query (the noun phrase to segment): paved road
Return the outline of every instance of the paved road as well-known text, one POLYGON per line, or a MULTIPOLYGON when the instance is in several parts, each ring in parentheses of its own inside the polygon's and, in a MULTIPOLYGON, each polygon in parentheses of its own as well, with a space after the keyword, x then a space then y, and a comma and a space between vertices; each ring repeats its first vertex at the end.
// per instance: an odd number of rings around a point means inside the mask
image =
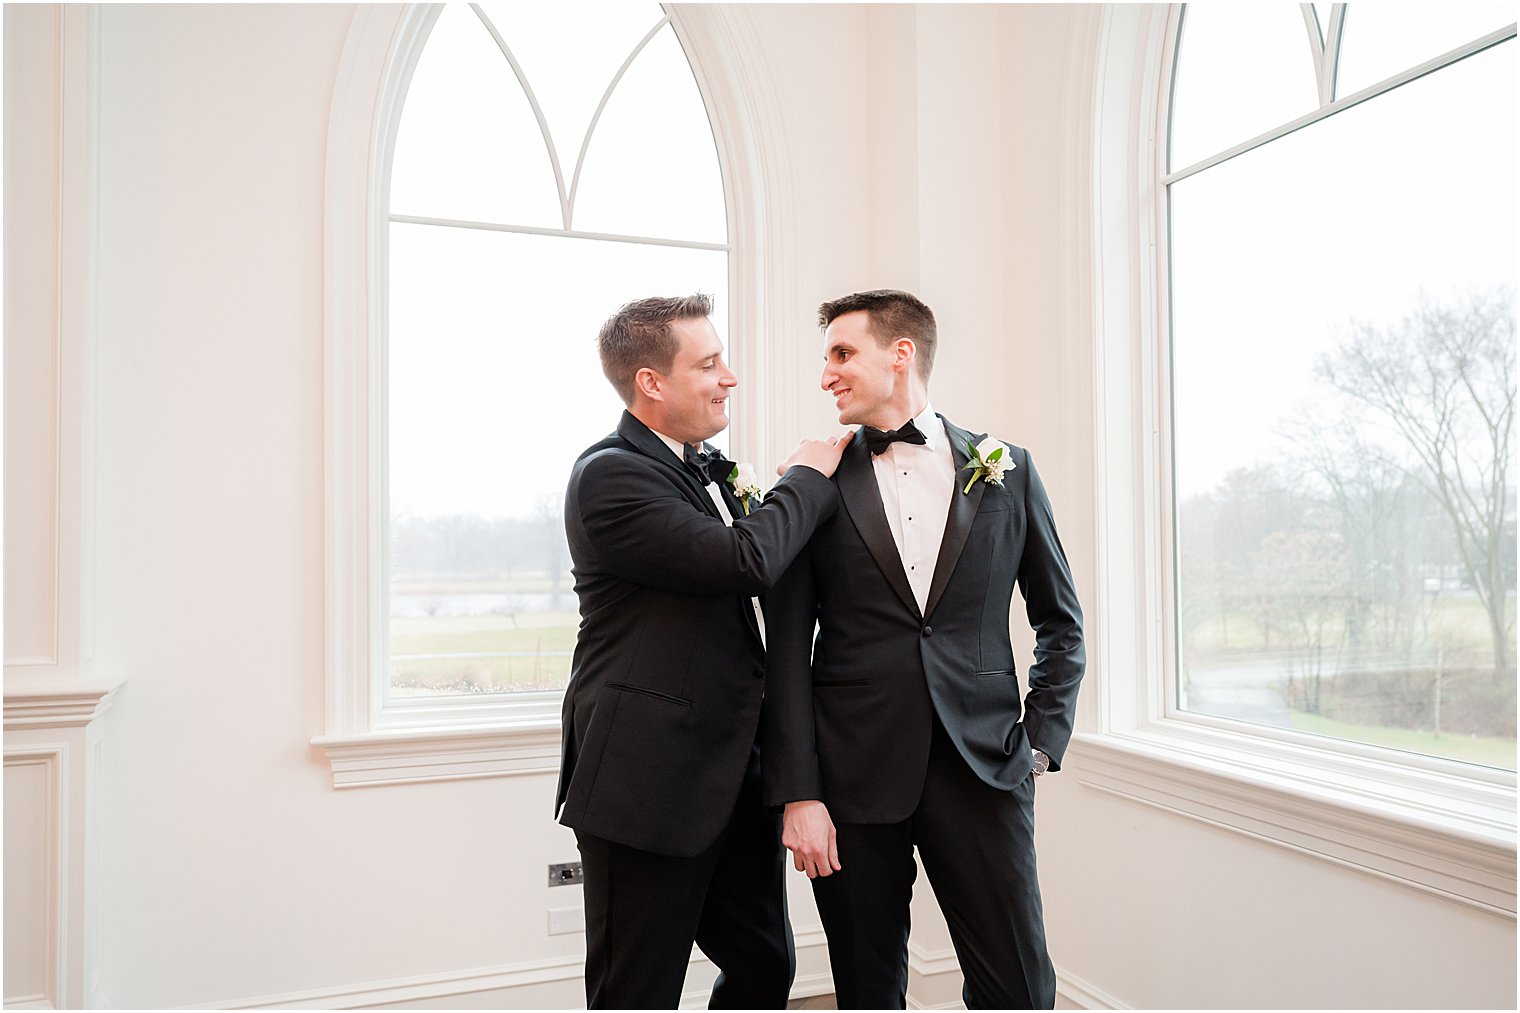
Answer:
MULTIPOLYGON (((1289 674, 1301 675, 1306 666, 1295 662, 1298 656, 1292 653, 1280 653, 1207 666, 1190 668, 1186 682, 1185 705, 1188 710, 1224 717, 1287 728, 1293 727, 1286 701, 1272 686, 1285 683, 1289 674)), ((1333 679, 1340 672, 1389 667, 1390 659, 1363 654, 1357 657, 1338 659, 1330 655, 1322 660, 1322 676, 1333 679)))

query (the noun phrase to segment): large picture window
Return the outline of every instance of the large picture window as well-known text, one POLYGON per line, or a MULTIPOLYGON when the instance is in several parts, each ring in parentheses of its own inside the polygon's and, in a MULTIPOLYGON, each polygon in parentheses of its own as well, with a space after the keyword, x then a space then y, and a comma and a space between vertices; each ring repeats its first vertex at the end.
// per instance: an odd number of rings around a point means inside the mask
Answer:
POLYGON ((664 11, 657 4, 483 4, 446 6, 433 23, 406 91, 390 166, 385 409, 388 655, 378 701, 381 713, 429 721, 472 701, 557 697, 567 678, 578 617, 564 533, 562 495, 576 455, 614 427, 622 405, 600 373, 594 340, 600 323, 620 304, 637 297, 705 292, 717 298, 716 328, 725 341, 729 251, 723 186, 712 130, 691 69, 664 11))
POLYGON ((1187 5, 1175 44, 1165 176, 1175 565, 1175 705, 1179 710, 1512 770, 1516 767, 1515 558, 1515 451, 1516 63, 1512 4, 1334 4, 1187 5))

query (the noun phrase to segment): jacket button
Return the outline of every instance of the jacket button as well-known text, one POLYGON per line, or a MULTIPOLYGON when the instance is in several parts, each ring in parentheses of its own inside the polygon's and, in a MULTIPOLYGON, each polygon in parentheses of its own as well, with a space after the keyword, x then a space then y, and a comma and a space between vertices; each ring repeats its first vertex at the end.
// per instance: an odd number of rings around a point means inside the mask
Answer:
POLYGON ((923 637, 927 638, 932 636, 932 626, 927 625, 923 627, 923 637))

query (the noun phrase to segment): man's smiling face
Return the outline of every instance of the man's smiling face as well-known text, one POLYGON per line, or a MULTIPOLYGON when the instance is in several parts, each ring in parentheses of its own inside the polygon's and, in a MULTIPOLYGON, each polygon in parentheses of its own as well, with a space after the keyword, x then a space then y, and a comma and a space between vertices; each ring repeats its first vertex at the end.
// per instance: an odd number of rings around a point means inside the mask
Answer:
POLYGON ((893 349, 882 345, 871 331, 869 314, 863 310, 843 314, 829 323, 823 338, 825 364, 820 381, 822 388, 834 397, 839 422, 847 425, 866 424, 884 428, 894 428, 904 420, 895 418, 890 402, 896 386, 893 349))
POLYGON ((710 321, 706 317, 675 320, 670 327, 680 344, 662 384, 669 437, 696 445, 724 430, 729 423, 726 405, 730 390, 737 385, 737 379, 722 358, 723 347, 710 321))

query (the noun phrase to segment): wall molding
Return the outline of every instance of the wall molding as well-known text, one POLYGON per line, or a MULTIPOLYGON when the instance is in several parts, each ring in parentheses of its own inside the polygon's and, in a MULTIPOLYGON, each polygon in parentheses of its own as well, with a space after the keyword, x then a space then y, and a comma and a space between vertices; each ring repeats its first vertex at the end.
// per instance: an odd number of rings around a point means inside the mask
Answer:
MULTIPOLYGON (((43 936, 45 940, 45 956, 40 975, 44 989, 42 993, 4 998, 6 1008, 18 1007, 50 1009, 65 1008, 70 994, 67 977, 70 963, 68 940, 71 927, 67 915, 70 860, 69 808, 67 794, 70 772, 68 743, 36 741, 4 750, 4 766, 7 771, 18 768, 39 767, 47 785, 43 812, 28 814, 42 823, 43 851, 40 868, 16 869, 12 864, 16 852, 7 848, 6 876, 40 875, 44 885, 43 936)), ((10 926, 13 932, 22 926, 10 926)))
POLYGON ((124 678, 80 680, 64 679, 49 674, 8 675, 4 684, 4 727, 7 732, 26 728, 45 729, 80 728, 87 726, 106 711, 125 682, 124 678))
POLYGON ((380 301, 383 255, 377 255, 377 196, 385 181, 378 136, 397 97, 392 60, 402 34, 420 32, 426 9, 390 4, 357 7, 340 60, 329 119, 324 204, 325 317, 324 388, 325 461, 324 469, 326 650, 326 730, 330 736, 368 732, 374 707, 371 695, 372 617, 380 615, 379 563, 371 535, 381 518, 372 491, 380 464, 374 430, 382 415, 373 395, 377 353, 384 345, 379 329, 384 318, 380 301))
MULTIPOLYGON (((88 997, 98 994, 98 907, 100 888, 100 787, 103 774, 103 722, 98 720, 108 709, 125 680, 75 680, 42 673, 7 676, 4 688, 5 768, 43 763, 48 766, 49 788, 45 804, 36 811, 10 812, 7 817, 42 823, 47 842, 46 869, 48 920, 46 965, 42 972, 50 990, 40 1001, 31 996, 5 1000, 7 1007, 46 1003, 32 1008, 83 1008, 88 997)), ((36 868, 18 868, 14 863, 27 857, 7 848, 5 875, 18 881, 38 875, 36 868)))
POLYGON ((42 517, 34 510, 13 513, 10 525, 47 544, 45 572, 6 573, 7 593, 19 600, 34 597, 44 600, 41 630, 15 631, 6 641, 5 674, 76 677, 91 660, 93 635, 94 553, 93 467, 95 330, 97 293, 95 264, 98 241, 99 13, 89 5, 55 5, 44 17, 52 18, 51 71, 52 138, 45 159, 51 170, 50 214, 45 236, 7 229, 7 239, 19 248, 44 243, 50 315, 46 328, 9 335, 10 340, 47 346, 48 377, 39 387, 12 391, 6 415, 14 423, 6 439, 36 444, 47 462, 51 480, 42 517), (26 645, 12 656, 12 638, 26 645), (28 580, 29 586, 12 585, 12 577, 28 580))

